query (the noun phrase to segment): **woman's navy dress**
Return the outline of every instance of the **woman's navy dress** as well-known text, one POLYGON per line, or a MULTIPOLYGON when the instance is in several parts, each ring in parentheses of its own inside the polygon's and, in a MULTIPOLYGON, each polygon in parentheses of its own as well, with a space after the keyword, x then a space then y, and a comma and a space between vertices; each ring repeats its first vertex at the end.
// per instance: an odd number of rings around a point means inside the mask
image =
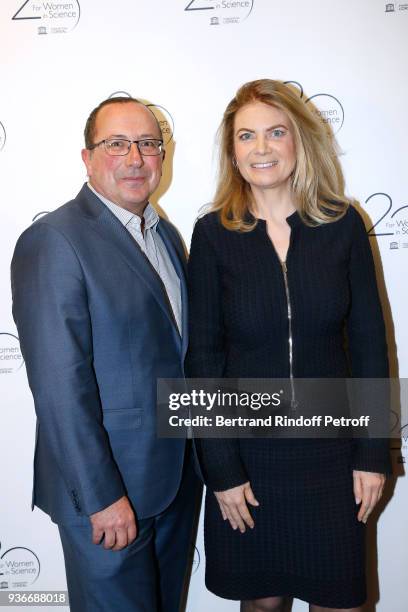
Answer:
MULTIPOLYGON (((307 227, 296 212, 288 218, 291 234, 287 260, 287 288, 281 264, 267 233, 265 221, 260 220, 253 231, 245 233, 226 230, 221 224, 217 213, 209 213, 197 221, 193 234, 189 267, 190 327, 190 346, 187 361, 187 376, 206 378, 285 378, 290 376, 289 332, 292 336, 292 374, 299 378, 337 378, 351 375, 358 378, 388 377, 388 365, 384 325, 369 242, 361 217, 351 205, 342 219, 317 227, 307 227), (288 318, 288 298, 291 306, 291 330, 288 318)), ((207 487, 205 516, 206 584, 209 590, 226 599, 245 600, 276 596, 292 596, 321 606, 343 608, 360 606, 366 599, 364 525, 357 521, 358 508, 354 501, 352 470, 386 473, 391 470, 387 440, 317 439, 276 440, 278 439, 197 439, 196 445, 207 487), (251 510, 256 527, 242 534, 223 519, 213 492, 228 489, 249 480, 260 506, 251 510)))

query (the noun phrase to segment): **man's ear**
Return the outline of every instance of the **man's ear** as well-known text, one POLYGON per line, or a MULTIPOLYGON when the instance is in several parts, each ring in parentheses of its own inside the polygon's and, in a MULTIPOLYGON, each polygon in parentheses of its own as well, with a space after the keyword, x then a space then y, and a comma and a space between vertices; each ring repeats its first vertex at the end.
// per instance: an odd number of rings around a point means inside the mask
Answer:
POLYGON ((90 177, 92 173, 92 168, 91 159, 92 153, 93 152, 88 149, 85 148, 81 150, 81 156, 84 163, 86 167, 88 177, 89 176, 90 177))

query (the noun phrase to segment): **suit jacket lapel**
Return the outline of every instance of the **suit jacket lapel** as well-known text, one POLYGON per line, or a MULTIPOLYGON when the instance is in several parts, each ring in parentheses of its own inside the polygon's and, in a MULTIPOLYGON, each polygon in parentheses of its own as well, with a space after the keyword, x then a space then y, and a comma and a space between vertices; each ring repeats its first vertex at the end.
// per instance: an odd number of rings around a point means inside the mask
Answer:
POLYGON ((183 258, 183 254, 179 252, 180 245, 176 244, 172 235, 164 223, 159 222, 157 227, 160 235, 167 249, 169 255, 180 281, 182 310, 182 328, 181 332, 182 340, 182 358, 184 359, 187 350, 188 342, 188 299, 186 277, 186 273, 185 258, 183 258))
POLYGON ((173 315, 169 308, 168 300, 161 280, 149 261, 123 224, 113 214, 85 184, 78 196, 78 202, 81 210, 85 215, 91 221, 93 229, 110 245, 114 244, 117 249, 122 255, 125 261, 143 281, 148 289, 152 292, 166 315, 176 328, 176 324, 173 315))

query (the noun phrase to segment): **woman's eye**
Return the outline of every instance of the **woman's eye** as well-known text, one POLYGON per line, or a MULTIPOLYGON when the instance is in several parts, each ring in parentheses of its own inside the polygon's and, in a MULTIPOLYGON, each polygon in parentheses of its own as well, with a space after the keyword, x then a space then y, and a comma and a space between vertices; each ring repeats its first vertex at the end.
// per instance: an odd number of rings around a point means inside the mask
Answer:
POLYGON ((273 138, 278 138, 282 137, 285 133, 285 131, 281 129, 275 129, 270 133, 273 138))
POLYGON ((248 132, 244 132, 246 133, 242 133, 239 135, 239 139, 243 141, 248 140, 252 137, 252 134, 248 132))

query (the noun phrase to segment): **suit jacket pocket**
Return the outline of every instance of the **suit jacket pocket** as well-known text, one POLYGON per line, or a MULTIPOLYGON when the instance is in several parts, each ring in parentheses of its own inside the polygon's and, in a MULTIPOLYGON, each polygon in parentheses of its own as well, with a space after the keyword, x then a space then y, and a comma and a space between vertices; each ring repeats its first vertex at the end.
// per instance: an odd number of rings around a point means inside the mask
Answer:
POLYGON ((103 423, 107 431, 123 430, 140 428, 142 424, 142 419, 143 409, 110 409, 103 412, 103 423))

